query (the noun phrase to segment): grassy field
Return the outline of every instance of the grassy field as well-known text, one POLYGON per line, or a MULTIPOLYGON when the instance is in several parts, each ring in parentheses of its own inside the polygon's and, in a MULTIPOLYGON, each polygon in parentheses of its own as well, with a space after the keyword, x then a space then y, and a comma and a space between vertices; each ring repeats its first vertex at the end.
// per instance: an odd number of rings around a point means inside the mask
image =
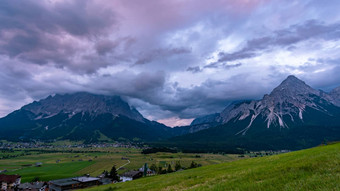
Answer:
POLYGON ((8 153, 2 152, 0 155, 18 155, 17 157, 8 159, 0 159, 0 171, 5 169, 9 172, 5 174, 18 174, 22 176, 22 182, 27 182, 32 181, 35 177, 39 177, 39 179, 45 181, 88 174, 92 176, 96 176, 100 174, 105 170, 110 170, 113 165, 119 167, 128 162, 127 160, 122 160, 122 157, 130 159, 130 164, 126 165, 123 169, 118 171, 118 173, 122 173, 126 171, 142 167, 144 163, 148 163, 149 167, 153 164, 166 166, 170 163, 174 168, 176 161, 180 161, 181 165, 187 168, 193 160, 194 161, 205 166, 239 159, 238 155, 201 154, 175 153, 158 153, 145 155, 140 153, 142 150, 130 148, 72 148, 73 153, 68 149, 63 149, 57 152, 51 153, 43 153, 40 151, 26 149, 20 150, 18 149, 8 153), (40 167, 36 167, 35 164, 39 162, 43 165, 40 167), (21 157, 20 155, 24 153, 21 157))
POLYGON ((86 191, 104 190, 102 191, 119 190, 217 190, 288 190, 340 190, 340 143, 324 146, 283 154, 258 158, 254 158, 214 165, 206 166, 198 168, 169 174, 143 178, 128 182, 101 186, 88 189, 86 191))

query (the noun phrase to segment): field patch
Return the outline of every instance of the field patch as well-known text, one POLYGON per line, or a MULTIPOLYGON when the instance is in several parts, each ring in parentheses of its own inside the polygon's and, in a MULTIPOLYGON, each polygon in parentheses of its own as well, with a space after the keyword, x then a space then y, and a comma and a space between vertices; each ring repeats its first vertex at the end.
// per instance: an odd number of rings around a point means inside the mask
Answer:
POLYGON ((340 190, 340 143, 324 146, 278 155, 254 158, 235 161, 232 162, 206 166, 169 174, 143 178, 129 182, 107 185, 85 189, 88 191, 101 190, 105 191, 114 190, 142 190, 203 190, 214 190, 218 191, 231 190, 325 190, 340 190))

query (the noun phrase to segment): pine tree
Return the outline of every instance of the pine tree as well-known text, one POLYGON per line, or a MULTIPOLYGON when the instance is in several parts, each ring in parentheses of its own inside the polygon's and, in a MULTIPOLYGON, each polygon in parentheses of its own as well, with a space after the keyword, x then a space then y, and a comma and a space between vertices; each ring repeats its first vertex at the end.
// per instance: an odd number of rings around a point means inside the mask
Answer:
POLYGON ((198 166, 199 165, 195 162, 193 160, 190 166, 190 168, 197 168, 198 166))
POLYGON ((150 171, 151 170, 155 172, 157 172, 157 166, 154 164, 153 163, 150 167, 150 171))
POLYGON ((172 173, 173 171, 173 170, 170 164, 169 164, 167 169, 167 173, 172 173))
POLYGON ((175 167, 175 171, 177 171, 181 169, 182 168, 180 162, 181 161, 176 161, 175 167))
POLYGON ((114 181, 120 181, 120 179, 117 172, 115 165, 111 168, 111 169, 109 177, 114 181))

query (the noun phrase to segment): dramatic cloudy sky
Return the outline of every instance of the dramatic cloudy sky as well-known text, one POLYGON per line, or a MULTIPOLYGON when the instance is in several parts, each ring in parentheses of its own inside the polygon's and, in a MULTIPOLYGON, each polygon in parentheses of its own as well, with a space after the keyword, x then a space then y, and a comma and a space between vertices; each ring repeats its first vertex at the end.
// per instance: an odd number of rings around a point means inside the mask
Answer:
POLYGON ((122 95, 146 117, 152 120, 157 120, 173 126, 187 124, 197 116, 221 111, 230 101, 245 99, 259 99, 277 85, 290 74, 295 75, 313 87, 328 91, 332 88, 340 85, 340 0, 293 0, 289 1, 275 0, 134 0, 69 0, 1 0, 0 5, 0 118, 32 101, 44 98, 51 94, 84 91, 103 94, 115 94, 122 95))

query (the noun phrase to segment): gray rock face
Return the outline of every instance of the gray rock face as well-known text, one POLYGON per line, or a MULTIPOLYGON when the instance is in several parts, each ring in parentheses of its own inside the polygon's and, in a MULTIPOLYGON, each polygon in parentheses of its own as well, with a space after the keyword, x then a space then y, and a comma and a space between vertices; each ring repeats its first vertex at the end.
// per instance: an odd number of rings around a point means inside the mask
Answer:
POLYGON ((237 134, 245 135, 248 129, 252 127, 254 121, 258 118, 264 119, 268 129, 272 126, 278 126, 281 128, 289 128, 288 123, 299 121, 303 122, 304 118, 302 118, 307 107, 324 113, 331 116, 333 114, 327 110, 327 105, 333 104, 331 105, 339 106, 340 102, 340 88, 337 88, 328 94, 319 90, 315 90, 294 76, 288 76, 285 80, 268 95, 265 95, 262 100, 252 101, 246 101, 229 105, 225 110, 221 112, 219 116, 214 118, 208 117, 195 120, 196 121, 195 126, 199 122, 213 120, 212 124, 224 124, 229 122, 236 123, 236 122, 248 119, 249 123, 239 132, 237 134), (290 116, 285 118, 282 116, 290 116))
POLYGON ((340 106, 340 87, 338 87, 334 89, 330 92, 330 95, 333 99, 336 105, 340 106))
POLYGON ((214 113, 216 114, 212 114, 205 116, 203 116, 195 119, 195 121, 194 119, 190 125, 192 126, 194 125, 205 124, 214 122, 219 121, 220 115, 219 113, 214 113))
POLYGON ((54 96, 50 96, 45 99, 38 101, 36 101, 21 108, 30 111, 39 117, 36 119, 43 118, 47 118, 55 115, 61 112, 67 113, 71 116, 78 113, 82 113, 86 112, 95 117, 96 116, 105 113, 110 113, 114 115, 122 115, 128 117, 137 121, 143 122, 144 120, 143 116, 135 109, 130 107, 129 104, 124 101, 118 96, 112 96, 96 95, 88 93, 82 92, 81 93, 69 94, 61 95, 57 94, 54 96))

